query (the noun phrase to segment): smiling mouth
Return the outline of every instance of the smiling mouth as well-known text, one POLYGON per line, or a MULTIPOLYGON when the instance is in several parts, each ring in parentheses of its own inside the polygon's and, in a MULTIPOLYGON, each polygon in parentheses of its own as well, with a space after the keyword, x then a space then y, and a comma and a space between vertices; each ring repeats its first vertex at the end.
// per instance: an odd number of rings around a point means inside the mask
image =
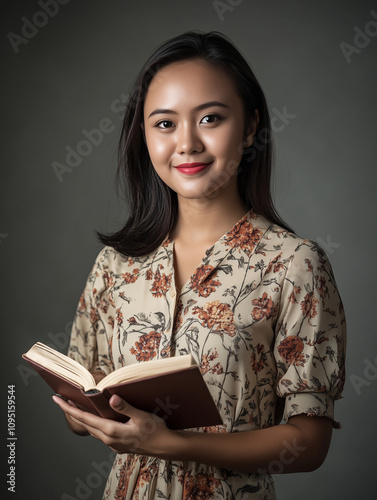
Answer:
POLYGON ((184 163, 176 166, 175 168, 179 171, 185 174, 194 174, 199 172, 207 168, 213 162, 206 163, 202 163, 197 162, 193 163, 184 163))

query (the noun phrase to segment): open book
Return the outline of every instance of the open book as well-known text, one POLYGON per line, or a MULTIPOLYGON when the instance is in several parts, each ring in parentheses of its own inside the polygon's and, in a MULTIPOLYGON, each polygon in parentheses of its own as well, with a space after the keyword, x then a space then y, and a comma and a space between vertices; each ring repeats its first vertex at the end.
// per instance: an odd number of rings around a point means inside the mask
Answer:
POLYGON ((164 419, 170 429, 181 429, 222 424, 222 420, 198 366, 190 355, 177 356, 137 363, 120 368, 107 375, 97 385, 90 372, 76 361, 37 341, 23 356, 54 391, 65 399, 70 399, 90 412, 103 417, 125 422, 129 418, 112 409, 108 402, 112 395, 116 394, 136 408, 153 413, 164 419))

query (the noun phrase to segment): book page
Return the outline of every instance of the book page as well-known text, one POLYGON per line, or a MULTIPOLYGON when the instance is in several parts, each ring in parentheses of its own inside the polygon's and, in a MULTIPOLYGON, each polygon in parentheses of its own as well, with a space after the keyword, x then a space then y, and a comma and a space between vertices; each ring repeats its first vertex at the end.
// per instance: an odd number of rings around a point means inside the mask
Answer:
POLYGON ((42 343, 38 342, 24 355, 31 360, 55 373, 60 376, 84 389, 85 391, 93 389, 96 387, 94 378, 86 368, 76 361, 42 343))
POLYGON ((101 391, 105 388, 125 382, 144 379, 145 378, 160 375, 190 367, 196 364, 194 360, 190 354, 186 355, 163 358, 155 360, 137 363, 120 368, 104 377, 97 385, 96 388, 101 391))

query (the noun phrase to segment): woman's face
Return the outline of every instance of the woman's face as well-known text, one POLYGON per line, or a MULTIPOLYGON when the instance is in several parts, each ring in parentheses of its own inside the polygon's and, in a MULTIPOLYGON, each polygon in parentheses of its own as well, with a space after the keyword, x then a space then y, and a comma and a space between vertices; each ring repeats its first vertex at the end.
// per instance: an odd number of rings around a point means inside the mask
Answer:
POLYGON ((238 196, 236 172, 242 156, 243 149, 251 144, 253 135, 250 131, 245 135, 243 104, 235 89, 233 82, 225 72, 201 60, 175 62, 160 70, 154 77, 148 89, 144 105, 144 127, 147 146, 153 166, 163 182, 183 198, 213 198, 217 193, 226 191, 229 196, 238 196))

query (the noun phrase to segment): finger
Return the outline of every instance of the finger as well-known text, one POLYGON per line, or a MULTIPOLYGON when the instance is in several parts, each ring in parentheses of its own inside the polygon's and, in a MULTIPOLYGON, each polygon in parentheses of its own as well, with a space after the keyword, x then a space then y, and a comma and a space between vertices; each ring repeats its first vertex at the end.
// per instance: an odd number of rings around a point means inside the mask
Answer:
POLYGON ((100 426, 103 419, 101 417, 94 415, 88 411, 84 411, 79 408, 75 405, 73 406, 67 402, 56 396, 52 396, 53 401, 58 404, 63 411, 73 417, 81 423, 88 424, 96 427, 100 426))
POLYGON ((71 409, 75 408, 85 412, 85 409, 80 407, 75 403, 71 400, 67 400, 62 398, 62 397, 55 395, 53 395, 52 398, 56 404, 57 403, 63 410, 63 411, 67 412, 71 409))
POLYGON ((53 396, 53 400, 58 404, 67 415, 70 420, 74 423, 83 427, 88 431, 90 435, 104 442, 107 437, 106 433, 102 431, 102 427, 107 420, 84 411, 82 411, 76 407, 71 406, 71 405, 57 397, 53 396))
POLYGON ((93 414, 89 412, 81 410, 70 405, 66 402, 54 396, 53 399, 62 409, 66 413, 78 424, 87 428, 90 433, 99 439, 103 440, 102 438, 114 433, 117 429, 119 431, 122 424, 93 414))
POLYGON ((130 419, 123 425, 132 425, 145 419, 149 419, 149 422, 160 422, 164 423, 163 419, 155 414, 150 413, 136 408, 117 395, 115 393, 109 400, 109 405, 119 413, 126 415, 130 419))
POLYGON ((72 421, 72 422, 77 424, 83 427, 91 436, 104 442, 104 440, 106 437, 105 433, 100 429, 96 427, 91 426, 81 421, 70 415, 68 416, 72 421))
POLYGON ((87 411, 87 410, 84 406, 76 404, 76 403, 69 399, 68 398, 68 403, 72 406, 76 408, 81 409, 83 411, 87 411))
POLYGON ((128 403, 123 399, 117 395, 115 394, 110 398, 109 402, 110 406, 114 409, 119 413, 123 414, 131 418, 132 418, 143 413, 145 413, 137 409, 128 403))
POLYGON ((53 401, 65 411, 66 406, 70 407, 70 406, 65 399, 58 395, 53 395, 52 397, 53 401))

